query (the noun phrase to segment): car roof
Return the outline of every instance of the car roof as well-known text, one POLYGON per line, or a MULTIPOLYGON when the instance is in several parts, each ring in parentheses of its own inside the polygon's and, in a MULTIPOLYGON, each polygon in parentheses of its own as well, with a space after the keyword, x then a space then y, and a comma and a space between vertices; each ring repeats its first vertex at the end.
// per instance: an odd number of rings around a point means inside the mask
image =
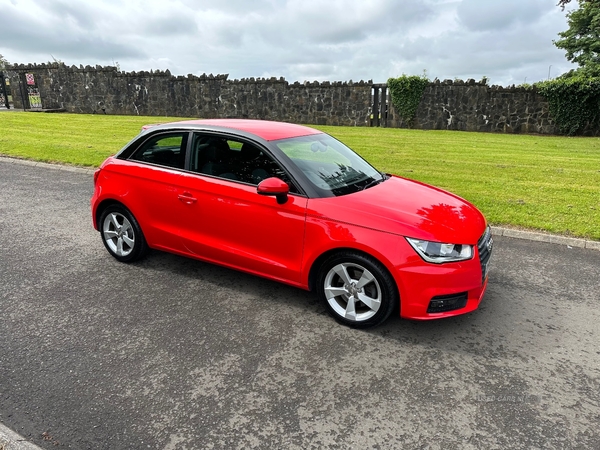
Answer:
POLYGON ((159 125, 147 125, 141 128, 144 130, 155 127, 168 128, 176 128, 180 127, 204 129, 214 129, 217 127, 223 129, 233 129, 257 136, 267 141, 318 134, 323 132, 309 127, 289 123, 261 120, 239 119, 199 119, 197 120, 190 120, 167 123, 159 125))

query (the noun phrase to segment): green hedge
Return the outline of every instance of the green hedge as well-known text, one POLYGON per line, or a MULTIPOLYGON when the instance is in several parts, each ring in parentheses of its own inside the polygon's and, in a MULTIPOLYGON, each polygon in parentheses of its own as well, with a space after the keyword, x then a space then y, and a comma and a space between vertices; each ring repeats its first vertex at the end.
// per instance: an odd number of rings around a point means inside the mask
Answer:
POLYGON ((392 103, 398 113, 403 120, 409 124, 413 122, 417 109, 423 95, 425 88, 430 84, 430 80, 425 75, 419 76, 412 76, 402 75, 401 77, 395 78, 389 78, 387 83, 390 93, 392 103))
POLYGON ((556 79, 535 84, 539 93, 548 100, 550 107, 550 114, 556 122, 561 133, 568 135, 574 135, 582 131, 587 127, 596 127, 600 125, 600 77, 591 78, 580 76, 576 76, 556 79))

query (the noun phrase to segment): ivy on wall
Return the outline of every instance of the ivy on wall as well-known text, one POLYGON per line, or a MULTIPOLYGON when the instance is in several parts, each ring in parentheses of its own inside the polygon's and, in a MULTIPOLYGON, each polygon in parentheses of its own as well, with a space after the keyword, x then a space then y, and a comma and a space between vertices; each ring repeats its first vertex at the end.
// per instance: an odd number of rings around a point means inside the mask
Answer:
POLYGON ((550 113, 557 124, 561 133, 568 135, 574 135, 588 126, 597 127, 600 123, 600 77, 593 78, 582 76, 572 76, 536 83, 537 91, 548 100, 550 107, 550 113))
POLYGON ((403 75, 397 78, 389 78, 387 83, 390 93, 392 103, 398 113, 405 122, 411 123, 414 119, 418 107, 426 87, 431 83, 425 74, 420 76, 411 76, 403 75))

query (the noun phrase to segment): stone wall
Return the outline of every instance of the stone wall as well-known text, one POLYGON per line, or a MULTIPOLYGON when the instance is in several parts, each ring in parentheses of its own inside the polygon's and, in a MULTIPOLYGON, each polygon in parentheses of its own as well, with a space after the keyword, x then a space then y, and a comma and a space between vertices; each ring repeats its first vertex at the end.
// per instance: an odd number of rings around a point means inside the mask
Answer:
MULTIPOLYGON (((371 96, 371 82, 326 82, 288 83, 284 78, 228 80, 228 75, 172 76, 169 71, 123 73, 112 67, 67 67, 62 64, 43 65, 17 65, 10 67, 16 84, 23 73, 33 73, 40 92, 44 109, 63 109, 69 112, 133 115, 195 117, 202 118, 230 117, 277 120, 298 123, 355 126, 367 126, 371 96)), ((22 107, 20 98, 14 102, 17 108, 22 107)))
MULTIPOLYGON (((492 132, 558 134, 558 128, 550 116, 548 102, 532 88, 490 86, 470 80, 465 82, 448 80, 442 81, 436 80, 426 88, 411 128, 433 130, 451 130, 492 132)), ((388 119, 388 127, 408 127, 392 107, 388 119)))
MULTIPOLYGON (((124 73, 113 67, 70 67, 56 63, 44 65, 14 65, 8 71, 13 89, 14 107, 23 109, 24 73, 31 73, 35 76, 44 109, 62 109, 69 112, 132 115, 195 117, 200 118, 241 118, 264 119, 308 124, 354 126, 368 126, 372 124, 373 87, 382 87, 369 82, 321 82, 289 83, 284 78, 228 80, 228 75, 174 76, 168 71, 140 72, 124 73)), ((532 88, 490 86, 470 80, 466 81, 436 80, 426 88, 412 125, 405 123, 398 115, 388 99, 388 110, 386 126, 434 130, 451 130, 518 133, 558 134, 558 128, 550 116, 548 102, 532 88)), ((588 128, 583 134, 600 136, 600 130, 588 128)))

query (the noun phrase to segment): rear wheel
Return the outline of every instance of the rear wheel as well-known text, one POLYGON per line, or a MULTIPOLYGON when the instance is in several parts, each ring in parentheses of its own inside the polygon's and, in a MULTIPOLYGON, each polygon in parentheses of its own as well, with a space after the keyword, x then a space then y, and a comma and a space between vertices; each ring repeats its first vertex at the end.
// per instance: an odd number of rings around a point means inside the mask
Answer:
POLYGON ((366 328, 380 324, 388 318, 398 301, 397 289, 394 280, 382 264, 369 256, 353 252, 343 252, 332 256, 325 261, 321 268, 318 278, 318 294, 326 304, 332 316, 340 322, 349 326, 359 328, 366 328))
POLYGON ((142 231, 134 216, 124 207, 120 205, 111 205, 104 210, 100 218, 101 235, 104 244, 111 255, 121 262, 131 262, 140 258, 145 254, 147 247, 142 231))

